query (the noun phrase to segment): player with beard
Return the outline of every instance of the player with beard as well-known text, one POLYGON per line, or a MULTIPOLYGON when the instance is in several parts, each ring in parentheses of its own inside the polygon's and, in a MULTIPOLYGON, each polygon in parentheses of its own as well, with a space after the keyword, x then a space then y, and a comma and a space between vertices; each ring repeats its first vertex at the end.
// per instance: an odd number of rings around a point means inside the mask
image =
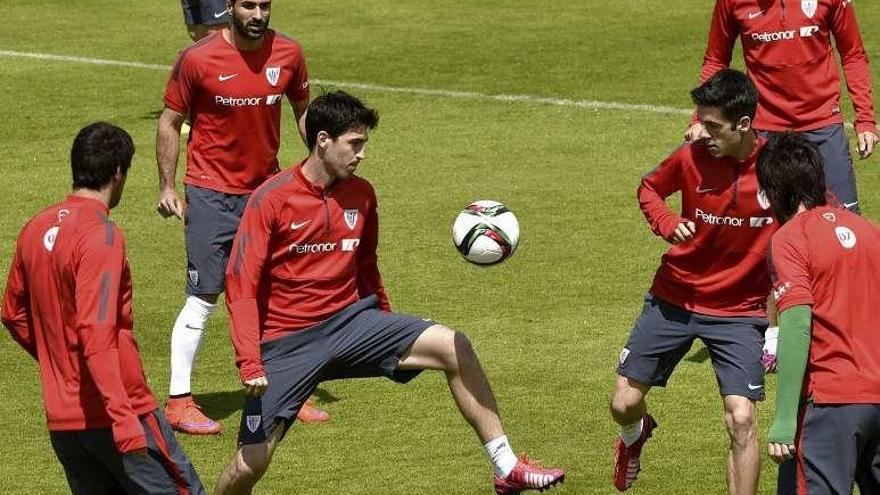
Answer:
MULTIPOLYGON (((191 397, 190 378, 207 321, 215 310, 218 297, 224 289, 224 273, 233 239, 249 194, 278 170, 282 97, 287 96, 298 123, 309 102, 309 84, 305 60, 299 43, 269 29, 270 0, 229 0, 230 25, 182 51, 174 65, 164 97, 165 108, 159 120, 156 143, 160 193, 157 210, 164 217, 174 216, 185 220, 187 262, 186 301, 174 324, 171 339, 171 375, 169 397, 165 412, 175 430, 190 434, 218 434, 222 426, 205 416, 191 397), (192 126, 187 146, 187 164, 184 179, 186 202, 179 197, 175 181, 180 144, 180 128, 188 115, 192 126)), ((299 418, 304 421, 327 421, 327 414, 307 404, 299 418)))

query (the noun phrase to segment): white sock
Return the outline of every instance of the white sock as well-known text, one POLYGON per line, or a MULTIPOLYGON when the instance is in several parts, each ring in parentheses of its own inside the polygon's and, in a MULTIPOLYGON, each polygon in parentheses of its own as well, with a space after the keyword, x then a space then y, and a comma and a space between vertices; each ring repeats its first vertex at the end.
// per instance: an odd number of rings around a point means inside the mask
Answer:
POLYGON ((191 393, 190 383, 191 373, 194 366, 197 352, 201 343, 206 322, 217 307, 195 296, 189 296, 176 320, 172 331, 171 342, 171 374, 169 395, 173 396, 191 393))
POLYGON ((518 460, 512 449, 506 436, 506 434, 485 444, 484 447, 493 465, 494 470, 497 475, 502 478, 507 477, 517 464, 518 460))
POLYGON ((632 445, 641 437, 643 424, 643 419, 641 419, 632 424, 624 426, 620 426, 620 436, 622 440, 627 447, 632 445))

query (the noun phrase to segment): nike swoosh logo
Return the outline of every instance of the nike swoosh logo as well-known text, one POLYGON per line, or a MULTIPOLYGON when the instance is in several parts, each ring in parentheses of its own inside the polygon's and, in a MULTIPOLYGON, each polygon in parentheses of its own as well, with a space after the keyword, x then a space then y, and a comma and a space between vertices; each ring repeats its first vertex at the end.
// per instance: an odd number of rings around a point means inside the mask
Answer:
POLYGON ((860 203, 857 201, 855 202, 849 203, 845 203, 842 205, 845 209, 849 209, 854 206, 858 205, 860 203))
POLYGON ((713 191, 717 188, 704 188, 698 187, 696 190, 697 193, 700 194, 706 193, 712 191, 713 191))
POLYGON ((293 230, 297 230, 305 226, 311 222, 313 220, 308 220, 298 224, 294 221, 291 225, 291 229, 293 230))
POLYGON ((763 385, 759 385, 755 386, 750 383, 747 385, 750 390, 757 390, 763 388, 763 385))
POLYGON ((759 11, 755 13, 751 12, 748 13, 748 19, 753 19, 763 15, 764 11, 759 11))
POLYGON ((227 14, 228 11, 227 10, 223 10, 223 11, 213 13, 214 18, 217 19, 221 18, 222 17, 227 14))
POLYGON ((225 82, 226 81, 234 78, 238 76, 238 72, 234 74, 222 74, 218 76, 218 80, 221 82, 225 82))
POLYGON ((202 331, 205 329, 203 328, 195 327, 188 324, 185 324, 185 328, 192 330, 202 331))

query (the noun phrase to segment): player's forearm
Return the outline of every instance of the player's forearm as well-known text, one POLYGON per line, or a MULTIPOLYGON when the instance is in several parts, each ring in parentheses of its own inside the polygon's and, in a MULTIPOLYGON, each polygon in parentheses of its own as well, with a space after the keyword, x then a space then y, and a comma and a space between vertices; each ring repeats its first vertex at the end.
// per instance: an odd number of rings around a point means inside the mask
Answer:
POLYGON ((176 189, 176 174, 177 166, 180 150, 180 130, 182 123, 182 117, 178 120, 175 115, 169 115, 165 111, 160 118, 157 131, 156 144, 156 156, 158 168, 159 182, 159 187, 160 191, 167 189, 176 189))
POLYGON ((778 381, 775 416, 769 434, 769 442, 790 444, 794 442, 797 426, 797 417, 800 404, 804 378, 808 360, 811 334, 811 307, 806 305, 798 305, 779 313, 779 333, 777 359, 778 381))
POLYGON ((36 347, 32 335, 32 330, 26 304, 23 298, 23 294, 16 293, 11 289, 7 289, 0 317, 4 326, 8 329, 13 339, 24 349, 36 359, 36 347))
POLYGON ((86 355, 85 359, 87 368, 103 400, 107 413, 112 420, 111 428, 115 444, 119 452, 125 453, 147 447, 147 442, 143 429, 135 412, 131 407, 125 388, 122 382, 118 350, 113 347, 102 351, 86 355))
POLYGON ((256 299, 248 298, 233 300, 227 295, 227 305, 230 315, 230 334, 236 357, 236 366, 238 367, 241 380, 245 381, 265 375, 262 364, 260 349, 259 317, 256 299))

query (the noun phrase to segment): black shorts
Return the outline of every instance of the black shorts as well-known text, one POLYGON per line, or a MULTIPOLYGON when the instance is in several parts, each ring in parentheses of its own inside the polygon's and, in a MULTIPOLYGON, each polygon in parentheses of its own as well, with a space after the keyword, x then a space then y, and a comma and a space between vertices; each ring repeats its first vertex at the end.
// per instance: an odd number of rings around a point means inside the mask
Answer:
POLYGON ((185 188, 187 205, 185 223, 185 238, 187 257, 187 270, 186 291, 188 295, 201 295, 220 294, 225 289, 225 271, 235 236, 249 195, 234 195, 190 185, 185 188))
POLYGON ((199 24, 209 26, 229 23, 229 17, 226 0, 181 0, 185 24, 190 26, 199 24))
POLYGON ((345 308, 322 323, 261 345, 261 355, 269 386, 260 398, 246 397, 239 430, 239 444, 261 443, 271 435, 279 422, 286 429, 290 427, 303 403, 311 395, 320 382, 338 379, 385 376, 399 383, 406 383, 418 375, 421 370, 397 370, 399 359, 425 330, 435 324, 429 320, 379 310, 377 296, 369 296, 345 308))
POLYGON ((649 293, 646 297, 642 313, 636 321, 625 348, 620 352, 618 374, 651 386, 665 386, 674 369, 690 349, 695 339, 699 338, 706 346, 711 358, 720 390, 721 396, 734 395, 742 396, 755 400, 764 400, 764 372, 761 360, 764 340, 763 334, 768 324, 767 319, 751 317, 717 317, 690 312, 667 303, 649 293))
MULTIPOLYGON (((827 189, 833 194, 840 205, 856 213, 860 213, 855 174, 853 168, 852 157, 850 152, 849 141, 842 124, 833 124, 822 128, 798 133, 817 147, 823 159, 827 189)), ((762 130, 761 134, 766 136, 772 134, 762 130)))
POLYGON ((880 404, 820 405, 809 403, 802 407, 798 422, 795 458, 782 464, 779 470, 778 495, 823 495, 852 493, 853 483, 858 484, 861 495, 880 494, 880 404))
POLYGON ((169 425, 160 410, 139 417, 148 441, 148 455, 144 457, 128 454, 121 454, 117 451, 110 428, 91 429, 72 431, 50 431, 50 440, 57 457, 63 466, 71 490, 74 495, 145 494, 179 495, 184 494, 201 495, 206 493, 192 464, 180 447, 169 425))

